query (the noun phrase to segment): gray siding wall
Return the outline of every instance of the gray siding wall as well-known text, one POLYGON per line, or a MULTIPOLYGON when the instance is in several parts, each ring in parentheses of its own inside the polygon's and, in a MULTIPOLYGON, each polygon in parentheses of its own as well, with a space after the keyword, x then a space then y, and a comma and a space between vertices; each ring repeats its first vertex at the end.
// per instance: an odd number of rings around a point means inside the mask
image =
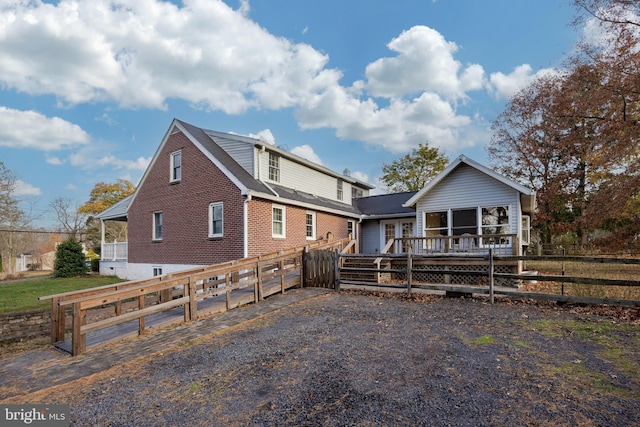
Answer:
POLYGON ((254 171, 254 145, 238 141, 231 140, 224 138, 217 137, 214 138, 215 142, 231 156, 237 162, 252 175, 255 176, 254 171))
POLYGON ((380 244, 380 226, 379 221, 375 220, 371 220, 367 221, 363 221, 361 225, 362 227, 361 231, 362 249, 363 254, 370 254, 379 253, 381 249, 379 246, 380 244))
POLYGON ((511 233, 519 233, 519 228, 521 217, 520 197, 518 191, 469 166, 462 164, 445 178, 417 203, 416 209, 417 213, 417 230, 418 236, 423 236, 424 227, 423 220, 423 212, 432 212, 445 211, 449 209, 476 208, 481 207, 510 206, 509 218, 511 233))

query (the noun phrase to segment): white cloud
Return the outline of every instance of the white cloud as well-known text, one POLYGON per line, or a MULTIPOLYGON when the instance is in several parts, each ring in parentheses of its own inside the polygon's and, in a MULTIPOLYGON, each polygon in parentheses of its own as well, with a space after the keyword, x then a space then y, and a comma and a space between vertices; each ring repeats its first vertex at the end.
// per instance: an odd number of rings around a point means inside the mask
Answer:
POLYGON ((275 145, 275 137, 272 133, 270 129, 265 129, 260 131, 256 134, 249 134, 250 137, 258 139, 267 143, 271 145, 275 145))
POLYGON ((45 159, 46 163, 54 165, 60 165, 64 164, 64 161, 61 159, 57 157, 53 156, 45 155, 45 159))
POLYGON ((319 165, 323 165, 321 158, 314 152, 313 148, 309 145, 306 144, 301 146, 297 146, 289 151, 294 154, 319 165))
MULTIPOLYGON (((112 101, 124 108, 167 108, 167 99, 184 99, 194 108, 240 114, 249 109, 295 109, 300 128, 333 128, 339 137, 357 140, 395 152, 402 152, 427 141, 446 150, 454 150, 470 143, 465 131, 475 120, 458 112, 458 105, 468 100, 468 92, 490 87, 484 69, 478 64, 463 64, 454 57, 459 47, 437 31, 425 26, 414 26, 387 43, 392 55, 372 61, 365 69, 365 79, 346 86, 340 84, 343 74, 339 69, 327 68, 329 56, 307 44, 297 43, 273 35, 249 18, 249 0, 241 0, 236 11, 220 0, 186 0, 180 5, 158 0, 95 0, 83 2, 61 0, 56 4, 17 1, 9 7, 0 8, 0 85, 32 95, 53 94, 63 106, 112 101)), ((507 93, 517 75, 506 76, 496 73, 492 80, 497 97, 507 93)), ((106 114, 96 119, 109 123, 112 119, 106 114)), ((271 132, 260 137, 271 144, 271 132)), ((102 165, 112 164, 110 158, 102 158, 102 165)), ((135 162, 124 168, 135 168, 135 162)))
POLYGON ((138 157, 138 159, 131 161, 133 160, 120 159, 114 156, 109 154, 97 160, 96 163, 99 166, 103 167, 110 166, 116 169, 136 170, 140 171, 144 171, 150 163, 151 158, 138 157))
POLYGON ((368 174, 362 172, 356 171, 351 173, 351 177, 352 177, 360 181, 368 183, 369 181, 368 182, 369 179, 368 174))
POLYGON ((41 189, 34 186, 23 181, 18 178, 15 183, 13 194, 16 196, 38 196, 42 195, 41 189))
POLYGON ((87 170, 94 170, 100 168, 109 168, 117 170, 123 170, 139 172, 145 170, 151 161, 151 158, 140 157, 134 160, 122 159, 117 157, 110 153, 106 154, 101 152, 101 147, 97 146, 92 146, 74 153, 69 156, 69 163, 74 166, 87 170))
POLYGON ((380 108, 371 98, 364 101, 352 96, 344 88, 336 87, 316 97, 295 113, 302 129, 329 127, 335 128, 338 136, 346 139, 363 140, 371 144, 380 146, 392 152, 405 152, 421 143, 427 142, 445 149, 456 149, 464 143, 459 140, 460 130, 471 123, 471 118, 463 115, 457 115, 452 105, 444 100, 436 94, 425 92, 416 98, 408 100, 392 100, 387 108, 380 108))
POLYGON ((16 148, 28 148, 46 151, 57 150, 87 144, 90 139, 89 135, 77 125, 57 117, 49 118, 36 111, 22 111, 0 106, 0 146, 16 148))
POLYGON ((36 2, 17 2, 1 9, 0 22, 0 58, 0 84, 32 95, 55 94, 63 105, 102 101, 114 101, 124 108, 166 108, 166 99, 173 98, 188 100, 195 108, 218 109, 234 115, 252 107, 281 108, 295 105, 300 97, 335 80, 336 71, 324 70, 328 57, 307 45, 291 43, 286 39, 272 35, 247 17, 250 9, 248 0, 241 1, 239 10, 235 11, 223 2, 210 0, 187 1, 180 7, 166 1, 150 0, 122 0, 116 3, 106 0, 81 2, 62 0, 56 4, 36 2))
POLYGON ((372 96, 392 98, 408 95, 415 95, 425 91, 437 93, 448 98, 465 98, 465 91, 481 89, 483 84, 484 72, 481 66, 476 64, 470 66, 463 70, 461 63, 454 58, 454 53, 459 49, 455 43, 446 41, 444 37, 437 31, 425 26, 414 26, 391 41, 387 46, 392 51, 396 52, 398 56, 387 58, 381 58, 366 67, 367 87, 372 96), (462 69, 462 79, 459 75, 462 69))
POLYGON ((535 73, 533 73, 532 67, 528 64, 524 64, 514 68, 514 69, 510 74, 506 75, 500 72, 492 73, 490 76, 490 81, 493 86, 493 90, 494 94, 497 99, 508 99, 532 82, 535 78, 558 73, 560 72, 555 69, 542 69, 535 73))

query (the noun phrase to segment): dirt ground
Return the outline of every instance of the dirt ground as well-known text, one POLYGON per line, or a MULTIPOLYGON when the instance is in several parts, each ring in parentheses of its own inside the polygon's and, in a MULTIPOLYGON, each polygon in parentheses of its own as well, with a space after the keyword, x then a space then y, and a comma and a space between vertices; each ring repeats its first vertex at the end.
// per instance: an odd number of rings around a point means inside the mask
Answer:
POLYGON ((70 403, 72 425, 149 426, 176 425, 361 426, 448 425, 623 426, 640 425, 640 310, 608 307, 559 306, 549 303, 518 302, 500 299, 493 306, 485 299, 453 299, 437 296, 343 291, 304 301, 229 329, 168 350, 145 356, 82 379, 26 395, 1 403, 70 403))

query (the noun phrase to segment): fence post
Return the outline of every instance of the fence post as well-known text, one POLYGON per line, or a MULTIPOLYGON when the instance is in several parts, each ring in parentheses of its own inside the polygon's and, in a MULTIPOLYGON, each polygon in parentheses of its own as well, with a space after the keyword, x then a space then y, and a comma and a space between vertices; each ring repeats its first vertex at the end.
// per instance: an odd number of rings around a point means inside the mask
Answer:
POLYGON ((72 355, 75 356, 83 353, 86 347, 86 334, 81 334, 81 327, 84 323, 85 311, 81 309, 81 303, 76 301, 73 305, 73 320, 72 343, 72 355))
POLYGON ((263 292, 262 273, 263 265, 261 261, 261 257, 258 257, 257 266, 257 271, 258 289, 259 301, 265 300, 264 299, 263 292))
MULTIPOLYGON (((562 270, 562 276, 565 276, 565 259, 564 261, 565 253, 565 249, 561 247, 560 251, 562 258, 561 266, 562 270)), ((561 284, 561 295, 565 296, 565 285, 564 280, 561 284)))
POLYGON ((189 275, 188 281, 189 303, 189 311, 188 315, 189 317, 189 321, 193 321, 197 319, 197 311, 196 290, 197 282, 189 275))
POLYGON ((302 278, 301 283, 303 288, 306 286, 307 282, 307 275, 308 253, 308 248, 309 247, 305 246, 302 251, 302 257, 301 274, 302 278))
POLYGON ((64 327, 65 319, 64 315, 65 307, 60 305, 61 297, 52 298, 51 327, 51 343, 54 344, 59 341, 64 340, 64 327), (62 324, 62 327, 59 326, 62 324))
MULTIPOLYGON (((138 320, 139 325, 139 329, 138 334, 141 335, 144 333, 145 327, 145 318, 144 316, 140 316, 138 320)), ((145 295, 143 294, 144 295, 139 295, 138 300, 138 308, 139 310, 143 310, 145 306, 145 295)))
POLYGON ((411 293, 412 281, 412 252, 411 245, 407 245, 407 293, 411 293))
POLYGON ((340 290, 339 271, 339 263, 340 253, 338 249, 336 249, 335 252, 333 269, 334 271, 334 290, 338 291, 340 290))
POLYGON ((493 251, 490 247, 489 250, 489 289, 490 303, 493 304, 494 302, 494 284, 493 269, 494 271, 493 262, 493 255, 492 251, 493 251))

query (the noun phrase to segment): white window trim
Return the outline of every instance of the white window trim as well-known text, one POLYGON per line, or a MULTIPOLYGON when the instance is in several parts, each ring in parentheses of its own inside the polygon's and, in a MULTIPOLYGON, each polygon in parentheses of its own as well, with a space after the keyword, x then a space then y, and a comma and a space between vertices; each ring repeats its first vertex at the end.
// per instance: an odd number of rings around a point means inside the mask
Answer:
MULTIPOLYGON (((509 204, 504 205, 496 205, 478 206, 478 221, 479 235, 483 235, 485 228, 499 226, 506 226, 508 228, 508 232, 505 234, 518 234, 513 232, 512 227, 512 217, 511 219, 512 206, 513 205, 509 204), (486 226, 482 224, 482 209, 496 208, 497 207, 507 207, 508 222, 505 224, 497 225, 486 225, 486 226)), ((511 236, 503 243, 484 243, 484 239, 481 239, 479 247, 511 247, 513 243, 511 236)))
POLYGON ((427 232, 435 230, 443 231, 447 234, 444 235, 449 235, 451 230, 450 225, 451 210, 449 208, 448 210, 436 211, 422 211, 423 236, 427 236, 427 232), (441 213, 442 211, 447 213, 447 227, 427 228, 427 214, 441 213))
POLYGON ((163 237, 162 236, 164 233, 164 223, 163 212, 161 211, 154 211, 152 215, 152 240, 155 241, 162 241, 163 237), (156 221, 157 214, 161 215, 162 222, 161 227, 161 235, 159 238, 156 233, 157 230, 156 225, 156 221))
POLYGON ((285 206, 273 204, 272 207, 272 222, 271 220, 272 236, 274 238, 286 238, 286 210, 285 206), (273 225, 274 221, 273 214, 273 209, 275 208, 280 209, 282 212, 282 234, 274 234, 273 231, 273 225))
POLYGON ((269 152, 267 159, 268 167, 267 174, 269 181, 280 182, 281 176, 281 159, 279 155, 275 153, 269 152), (273 157, 275 166, 272 167, 271 160, 273 157), (272 175, 272 168, 274 172, 272 175))
POLYGON ((344 199, 344 185, 343 180, 339 179, 337 180, 336 193, 337 193, 336 196, 337 200, 343 201, 344 199))
POLYGON ((351 228, 352 237, 353 239, 357 239, 356 232, 356 221, 354 220, 347 220, 347 231, 349 234, 349 228, 351 228), (351 227, 348 226, 350 225, 351 227))
POLYGON ((209 205, 209 213, 208 218, 209 216, 208 237, 211 238, 220 238, 224 236, 224 206, 223 202, 214 202, 209 205), (222 231, 219 233, 214 233, 213 227, 214 211, 214 207, 220 207, 222 210, 222 216, 221 220, 222 222, 222 231))
POLYGON ((316 234, 317 236, 316 229, 316 212, 312 211, 307 211, 305 215, 305 235, 307 231, 307 222, 306 224, 307 215, 311 215, 312 217, 312 231, 311 236, 307 235, 306 234, 306 239, 309 240, 316 240, 316 234))
POLYGON ((181 181, 182 173, 182 169, 183 163, 181 154, 181 150, 177 150, 179 151, 175 151, 170 154, 170 182, 172 183, 181 181), (180 155, 180 177, 174 177, 174 163, 176 155, 180 155))

